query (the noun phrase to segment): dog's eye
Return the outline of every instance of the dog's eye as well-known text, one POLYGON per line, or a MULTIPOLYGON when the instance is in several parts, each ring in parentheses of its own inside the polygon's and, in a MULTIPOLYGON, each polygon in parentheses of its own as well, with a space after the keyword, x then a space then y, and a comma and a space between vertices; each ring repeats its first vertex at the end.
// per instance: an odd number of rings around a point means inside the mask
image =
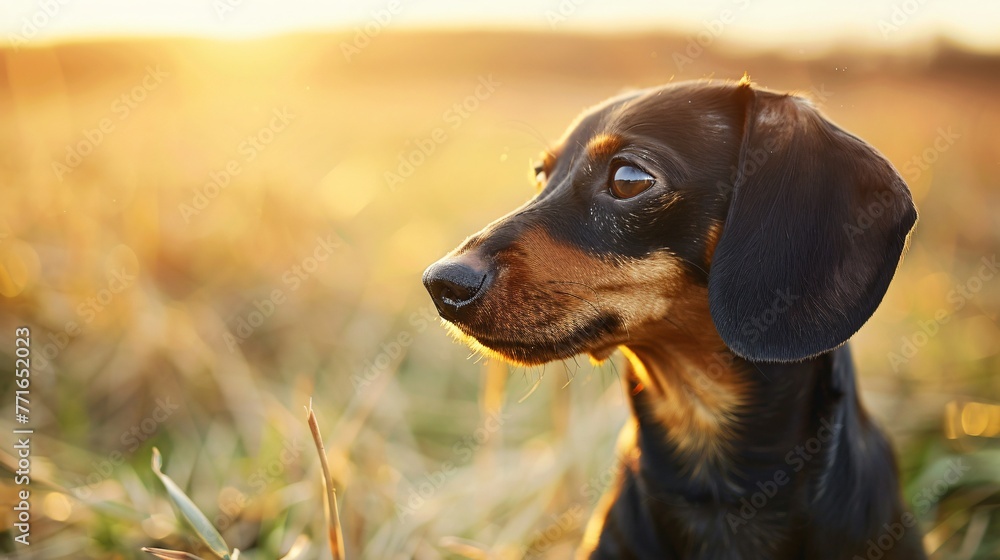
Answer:
POLYGON ((612 195, 620 199, 626 199, 631 198, 637 195, 651 187, 655 183, 655 178, 639 168, 626 164, 616 168, 611 179, 609 189, 612 195))

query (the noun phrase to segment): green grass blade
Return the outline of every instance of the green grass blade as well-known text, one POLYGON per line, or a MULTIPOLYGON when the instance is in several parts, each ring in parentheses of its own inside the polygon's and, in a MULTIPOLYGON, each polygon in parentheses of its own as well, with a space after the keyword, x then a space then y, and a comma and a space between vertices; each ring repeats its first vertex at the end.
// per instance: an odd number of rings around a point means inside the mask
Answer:
POLYGON ((162 472, 162 458, 158 449, 153 447, 152 466, 153 470, 163 483, 171 500, 208 548, 222 560, 231 560, 228 546, 221 535, 200 510, 172 479, 162 472))

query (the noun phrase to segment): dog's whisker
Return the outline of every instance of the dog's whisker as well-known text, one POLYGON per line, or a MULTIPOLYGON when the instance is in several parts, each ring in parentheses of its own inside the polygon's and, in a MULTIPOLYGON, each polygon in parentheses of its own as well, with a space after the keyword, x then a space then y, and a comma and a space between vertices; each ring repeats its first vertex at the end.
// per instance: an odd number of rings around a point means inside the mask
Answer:
POLYGON ((594 296, 600 299, 600 294, 597 289, 585 283, 575 281, 561 280, 548 280, 548 283, 568 284, 581 286, 586 288, 590 290, 594 293, 594 296))
POLYGON ((620 395, 624 402, 627 402, 627 397, 625 393, 625 387, 620 374, 618 370, 617 366, 613 360, 607 360, 615 376, 618 381, 617 384, 620 391, 620 395))
POLYGON ((511 119, 506 122, 514 129, 516 129, 531 136, 538 141, 545 151, 549 151, 545 147, 550 146, 551 142, 547 139, 543 133, 538 130, 535 126, 525 121, 511 119))
POLYGON ((581 296, 566 292, 556 290, 553 293, 569 296, 582 301, 588 304, 593 310, 595 314, 599 315, 600 313, 598 309, 594 303, 581 296))
POLYGON ((540 385, 543 377, 541 374, 538 378, 530 388, 527 393, 518 400, 518 404, 522 403, 536 391, 540 385))
POLYGON ((703 273, 707 278, 709 272, 702 267, 702 266, 695 262, 689 259, 679 259, 684 263, 695 268, 703 273))
POLYGON ((575 379, 575 374, 571 375, 568 365, 567 361, 563 360, 562 362, 567 379, 566 383, 559 389, 563 389, 569 386, 571 382, 575 379))

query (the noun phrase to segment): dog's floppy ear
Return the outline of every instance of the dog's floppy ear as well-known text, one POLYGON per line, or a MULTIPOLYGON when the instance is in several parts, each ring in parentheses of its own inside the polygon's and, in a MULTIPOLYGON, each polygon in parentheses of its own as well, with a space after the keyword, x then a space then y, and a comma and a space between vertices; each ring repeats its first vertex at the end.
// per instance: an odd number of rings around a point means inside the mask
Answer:
POLYGON ((917 217, 908 188, 891 164, 871 146, 827 121, 805 99, 753 89, 748 83, 737 86, 736 98, 747 107, 738 171, 723 232, 713 255, 709 278, 710 311, 717 330, 728 347, 738 355, 753 361, 795 362, 832 350, 847 341, 873 314, 888 288, 917 217))

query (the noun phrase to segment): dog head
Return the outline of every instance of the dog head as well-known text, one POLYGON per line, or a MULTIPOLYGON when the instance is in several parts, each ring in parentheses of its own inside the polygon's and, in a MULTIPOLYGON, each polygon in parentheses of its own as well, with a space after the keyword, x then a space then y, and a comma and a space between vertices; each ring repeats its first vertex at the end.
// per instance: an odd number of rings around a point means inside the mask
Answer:
POLYGON ((844 343, 866 322, 880 302, 892 278, 917 216, 908 189, 892 165, 872 147, 828 121, 803 98, 761 90, 744 81, 739 83, 687 82, 641 91, 610 100, 584 113, 535 168, 539 191, 532 200, 472 236, 425 272, 423 280, 442 318, 473 345, 518 363, 536 364, 584 353, 603 359, 619 345, 638 344, 659 325, 674 324, 679 339, 714 335, 737 355, 752 361, 796 361, 824 353, 844 343))

